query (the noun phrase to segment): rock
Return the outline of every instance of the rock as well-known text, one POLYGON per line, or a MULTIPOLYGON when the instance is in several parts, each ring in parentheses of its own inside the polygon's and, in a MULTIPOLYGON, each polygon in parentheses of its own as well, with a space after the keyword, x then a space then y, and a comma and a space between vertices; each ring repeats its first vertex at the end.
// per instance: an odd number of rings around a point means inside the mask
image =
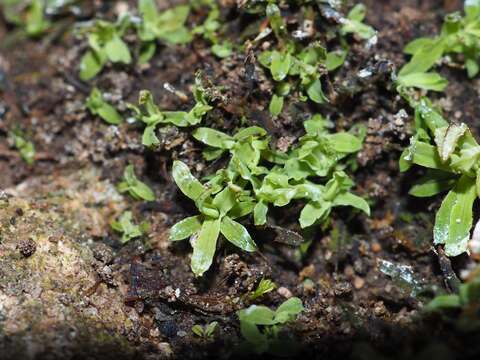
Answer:
MULTIPOLYGON (((92 233, 106 233, 109 213, 119 212, 124 206, 113 185, 107 181, 99 181, 98 171, 86 170, 70 176, 57 176, 19 185, 16 189, 7 190, 12 196, 1 196, 0 201, 0 305, 0 358, 5 359, 27 359, 42 358, 46 353, 50 359, 71 359, 75 354, 88 353, 93 358, 131 358, 137 350, 125 339, 124 334, 131 333, 133 325, 128 316, 131 311, 124 303, 126 286, 113 288, 100 283, 92 263, 98 262, 95 257, 104 263, 111 262, 112 258, 107 249, 92 251, 87 241, 92 233), (16 218, 15 225, 10 224, 12 216, 16 218)), ((112 272, 111 277, 119 276, 112 272)))

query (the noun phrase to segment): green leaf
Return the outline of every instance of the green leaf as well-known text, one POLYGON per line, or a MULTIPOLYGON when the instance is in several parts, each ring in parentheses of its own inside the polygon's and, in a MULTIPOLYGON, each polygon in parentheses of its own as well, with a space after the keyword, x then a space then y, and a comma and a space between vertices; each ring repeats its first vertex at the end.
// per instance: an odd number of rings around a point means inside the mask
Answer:
POLYGON ((275 81, 282 81, 287 75, 289 71, 290 67, 292 63, 292 56, 288 53, 281 53, 277 51, 273 51, 271 54, 271 61, 270 68, 272 76, 275 81))
POLYGON ((264 202, 260 201, 255 205, 254 212, 254 224, 258 226, 260 225, 264 225, 266 222, 266 216, 268 211, 268 207, 264 202))
POLYGON ((434 244, 445 244, 445 252, 447 256, 456 256, 468 250, 468 241, 470 237, 470 231, 473 219, 472 212, 473 203, 476 198, 476 191, 475 180, 464 175, 459 179, 457 184, 448 194, 443 201, 436 215, 434 230, 434 244))
POLYGON ((227 216, 222 219, 220 230, 227 240, 236 246, 247 252, 253 252, 256 250, 256 246, 252 239, 250 235, 244 226, 227 216))
POLYGON ((300 220, 299 218, 301 228, 305 228, 310 226, 314 224, 318 220, 323 218, 328 215, 331 209, 332 204, 328 202, 323 202, 322 204, 310 203, 306 204, 306 205, 302 210, 300 216, 300 220))
POLYGON ((444 90, 448 83, 448 81, 437 73, 433 72, 427 73, 409 73, 398 77, 398 82, 401 86, 408 87, 415 87, 420 88, 426 90, 439 91, 439 92, 444 90))
POLYGON ((367 202, 362 198, 354 194, 347 192, 346 192, 338 194, 334 199, 333 202, 333 206, 350 206, 358 209, 370 216, 370 208, 367 202))
POLYGON ((415 185, 410 189, 409 194, 418 197, 429 197, 452 188, 455 184, 457 180, 456 176, 450 173, 439 171, 429 170, 426 175, 419 179, 415 185))
POLYGON ((418 165, 429 168, 442 170, 446 171, 450 170, 448 166, 444 164, 441 160, 436 147, 426 143, 420 141, 416 141, 413 145, 410 151, 412 155, 412 162, 418 165))
POLYGON ((122 243, 125 243, 132 239, 137 237, 142 236, 143 233, 139 225, 135 225, 132 220, 133 219, 131 211, 125 211, 120 217, 118 221, 114 221, 110 224, 115 231, 122 233, 122 243))
POLYGON ((349 12, 347 16, 348 19, 358 21, 360 22, 364 20, 366 13, 366 8, 364 4, 358 3, 360 4, 356 4, 349 12))
POLYGON ((276 323, 274 320, 276 313, 267 307, 265 306, 252 305, 245 309, 241 310, 237 312, 238 315, 241 322, 246 322, 258 325, 273 325, 276 323))
POLYGON ((216 248, 217 241, 220 230, 220 219, 206 219, 203 223, 197 238, 193 242, 193 252, 191 260, 191 269, 196 276, 202 276, 211 266, 216 248))
POLYGON ((176 160, 173 164, 172 171, 172 175, 175 182, 184 195, 195 201, 207 190, 203 186, 191 173, 187 165, 180 161, 176 160))
POLYGON ((102 69, 106 61, 100 57, 90 50, 82 57, 80 64, 80 79, 84 81, 90 80, 98 74, 102 69))
POLYGON ((334 51, 327 53, 325 65, 328 71, 332 71, 342 66, 345 61, 348 52, 344 50, 340 50, 338 51, 334 51))
POLYGON ((232 53, 232 45, 229 41, 224 41, 224 42, 220 44, 216 44, 211 47, 211 50, 213 54, 220 58, 225 58, 229 57, 232 53))
POLYGON ((277 116, 281 113, 283 106, 284 102, 284 98, 283 96, 279 96, 275 94, 273 94, 269 105, 269 112, 270 112, 272 116, 276 117, 277 116))
POLYGON ((225 149, 230 149, 233 144, 233 138, 225 133, 209 128, 202 127, 197 129, 192 133, 193 137, 199 141, 203 142, 203 143, 216 148, 225 149))
POLYGON ((267 293, 272 291, 276 288, 276 284, 272 281, 271 280, 262 278, 256 289, 249 295, 249 299, 252 301, 262 296, 267 293))
POLYGON ((334 150, 340 153, 352 153, 361 150, 362 146, 362 141, 357 137, 349 133, 345 132, 339 132, 328 137, 331 139, 332 147, 334 150))
POLYGON ((309 98, 313 101, 317 103, 322 104, 328 102, 328 98, 324 95, 321 84, 320 79, 316 79, 307 86, 306 90, 309 98))
POLYGON ((302 302, 298 297, 292 297, 280 305, 275 312, 275 316, 274 321, 277 323, 285 323, 294 319, 300 313, 304 310, 302 302))
POLYGON ((156 51, 156 43, 152 41, 148 42, 145 42, 141 44, 141 46, 138 61, 139 64, 147 64, 151 59, 154 55, 156 51))
POLYGON ((448 295, 443 295, 437 296, 426 305, 425 308, 426 311, 435 311, 452 308, 458 308, 462 306, 459 296, 455 294, 452 294, 448 295))
POLYGON ((114 35, 111 40, 106 43, 105 47, 105 51, 107 56, 110 61, 114 62, 119 62, 127 64, 131 64, 131 57, 130 52, 127 46, 124 42, 118 35, 114 35))
POLYGON ((201 221, 201 217, 197 215, 197 216, 188 217, 175 224, 170 230, 170 241, 176 241, 185 239, 189 237, 200 230, 202 225, 201 221))
POLYGON ((158 138, 155 133, 156 126, 154 125, 148 125, 144 130, 142 137, 142 143, 144 146, 151 147, 155 146, 160 144, 160 140, 158 138))
POLYGON ((400 78, 410 74, 417 74, 426 73, 441 57, 444 51, 445 47, 445 42, 441 39, 430 43, 423 44, 426 46, 424 46, 416 52, 410 61, 400 70, 399 74, 400 78))
POLYGON ((220 212, 222 216, 228 213, 233 207, 236 203, 235 193, 233 191, 230 187, 225 187, 224 189, 217 194, 213 200, 212 205, 214 205, 220 212))
POLYGON ((155 201, 155 194, 147 185, 136 178, 133 165, 128 165, 124 171, 124 177, 126 186, 124 185, 121 186, 121 192, 128 191, 136 199, 141 199, 149 201, 155 201))
POLYGON ((104 103, 98 110, 98 115, 109 124, 117 125, 122 122, 122 118, 115 108, 109 104, 108 103, 104 103))

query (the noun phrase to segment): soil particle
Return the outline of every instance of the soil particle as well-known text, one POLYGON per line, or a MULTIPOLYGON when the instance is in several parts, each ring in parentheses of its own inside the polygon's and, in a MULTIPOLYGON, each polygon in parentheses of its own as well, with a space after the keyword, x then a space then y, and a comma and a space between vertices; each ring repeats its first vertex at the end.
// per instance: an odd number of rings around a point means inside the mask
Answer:
POLYGON ((22 240, 18 245, 19 252, 26 258, 27 258, 31 256, 35 253, 37 246, 35 242, 31 239, 26 239, 28 240, 22 240))

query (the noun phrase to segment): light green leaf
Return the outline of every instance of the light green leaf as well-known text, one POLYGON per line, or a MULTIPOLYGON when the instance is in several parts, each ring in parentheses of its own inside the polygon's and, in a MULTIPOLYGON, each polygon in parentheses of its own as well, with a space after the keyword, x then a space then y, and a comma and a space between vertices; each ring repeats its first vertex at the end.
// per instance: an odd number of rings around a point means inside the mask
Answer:
POLYGON ((84 81, 89 80, 97 75, 102 69, 106 61, 100 57, 90 50, 83 56, 80 62, 80 79, 84 81))
POLYGON ((191 173, 187 165, 180 161, 176 160, 173 164, 172 171, 172 175, 175 182, 184 195, 188 197, 193 200, 197 200, 206 190, 203 186, 191 173))
POLYGON ((265 306, 252 305, 245 309, 241 310, 237 312, 238 315, 241 322, 246 322, 258 325, 273 325, 276 323, 274 320, 276 313, 267 307, 265 306))
POLYGON ((264 202, 260 201, 255 205, 254 212, 254 224, 258 226, 260 225, 264 225, 266 222, 266 216, 268 211, 268 207, 264 202))
POLYGON ((323 218, 330 212, 332 204, 328 202, 323 202, 322 204, 308 203, 302 210, 300 216, 300 220, 299 218, 301 228, 305 228, 310 226, 314 224, 318 220, 323 218))
POLYGON ((420 88, 426 90, 439 91, 443 91, 447 85, 448 81, 437 73, 433 72, 427 73, 409 73, 398 77, 398 82, 401 86, 408 87, 415 87, 420 88))
POLYGON ((222 219, 220 230, 227 240, 236 246, 245 251, 249 252, 253 252, 256 250, 256 246, 252 239, 250 235, 244 226, 227 216, 222 219))
POLYGON ((284 98, 283 96, 279 96, 275 94, 273 94, 269 105, 269 111, 271 114, 271 115, 275 117, 279 115, 282 111, 283 106, 284 102, 284 98))
POLYGON ((418 197, 429 197, 452 188, 455 184, 457 180, 456 176, 450 173, 439 171, 429 170, 426 175, 419 179, 415 185, 410 189, 409 194, 418 197))
POLYGON ((335 151, 342 153, 352 153, 361 150, 362 146, 362 141, 357 137, 349 133, 345 132, 339 132, 328 137, 331 139, 332 146, 335 151))
POLYGON ((401 77, 412 74, 419 74, 426 73, 441 57, 445 48, 445 42, 441 39, 430 43, 432 44, 427 44, 417 51, 409 62, 400 70, 399 75, 401 77))
POLYGON ((294 319, 298 314, 304 310, 302 302, 298 297, 292 297, 280 305, 275 312, 275 316, 274 321, 277 323, 285 323, 294 319))
POLYGON ((131 57, 130 52, 127 46, 124 42, 118 35, 114 35, 111 40, 106 43, 105 47, 105 51, 107 56, 110 61, 115 62, 119 62, 127 64, 131 63, 131 57))
POLYGON ((193 137, 199 141, 203 142, 203 143, 216 148, 226 149, 230 149, 233 144, 233 138, 225 133, 209 128, 202 127, 197 129, 192 133, 193 137))
POLYGON ((193 252, 191 260, 191 269, 196 276, 202 276, 210 267, 212 263, 216 248, 217 241, 220 230, 220 219, 206 219, 203 223, 197 238, 193 242, 193 252))
POLYGON ((170 241, 176 241, 185 239, 189 237, 200 230, 202 225, 201 221, 201 217, 197 215, 197 216, 188 217, 175 224, 170 230, 170 241))
POLYGON ((328 71, 332 71, 342 66, 345 61, 348 52, 345 50, 338 50, 340 51, 335 51, 329 52, 327 53, 325 65, 328 71))
POLYGON ((338 194, 334 199, 333 202, 333 206, 350 206, 358 209, 366 213, 369 217, 370 213, 370 208, 367 202, 362 198, 354 194, 347 192, 346 192, 338 194))
POLYGON ((448 194, 443 201, 441 206, 436 215, 434 231, 434 244, 445 244, 445 252, 447 256, 456 256, 467 251, 469 238, 473 220, 472 211, 473 203, 476 198, 476 191, 475 180, 466 176, 462 176, 456 185, 448 194))
POLYGON ((321 83, 320 79, 316 79, 307 86, 306 90, 309 98, 313 101, 317 103, 322 104, 328 102, 327 98, 323 92, 321 83))
POLYGON ((156 126, 154 125, 150 125, 146 127, 145 128, 142 137, 142 143, 144 146, 151 147, 161 144, 158 138, 155 133, 156 126))
POLYGON ((288 53, 281 53, 277 51, 273 51, 271 54, 271 61, 270 68, 272 76, 275 81, 282 81, 287 75, 289 71, 290 67, 292 63, 292 56, 288 53))

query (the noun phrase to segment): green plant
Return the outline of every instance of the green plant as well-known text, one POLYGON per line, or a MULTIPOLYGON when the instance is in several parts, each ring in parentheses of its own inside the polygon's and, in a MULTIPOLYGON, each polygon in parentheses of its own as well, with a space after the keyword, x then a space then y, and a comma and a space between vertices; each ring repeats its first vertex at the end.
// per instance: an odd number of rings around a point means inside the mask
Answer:
POLYGON ((133 165, 129 165, 124 169, 123 181, 118 184, 118 190, 122 193, 127 192, 135 199, 139 200, 141 199, 149 201, 155 201, 155 195, 153 191, 144 183, 137 179, 135 175, 133 165))
POLYGON ((252 305, 246 309, 241 310, 237 312, 240 322, 240 330, 242 335, 248 344, 249 348, 258 354, 268 353, 288 355, 292 349, 291 342, 280 336, 284 325, 294 320, 304 309, 301 300, 295 297, 289 299, 282 304, 274 311, 265 306, 252 305))
POLYGON ((26 34, 31 37, 38 37, 42 35, 50 28, 51 24, 45 15, 45 9, 48 1, 44 0, 31 0, 27 1, 17 0, 4 0, 0 1, 5 19, 9 22, 19 26, 24 29, 26 34))
POLYGON ((119 218, 117 221, 111 221, 111 227, 116 231, 122 233, 122 237, 121 240, 123 244, 134 238, 139 237, 143 235, 145 231, 147 231, 149 227, 147 223, 142 223, 139 225, 134 224, 132 215, 131 211, 125 211, 119 218))
POLYGON ((460 55, 456 58, 464 58, 465 66, 469 77, 473 77, 478 74, 479 70, 480 48, 480 2, 477 0, 467 0, 464 9, 466 15, 462 17, 458 12, 446 16, 440 34, 433 38, 422 37, 414 40, 405 47, 404 52, 412 56, 408 63, 402 67, 398 75, 397 83, 402 87, 418 87, 426 90, 441 91, 447 86, 447 80, 434 71, 430 71, 433 67, 445 54, 460 55))
POLYGON ((102 20, 97 20, 90 26, 82 30, 87 33, 89 49, 82 57, 80 63, 80 78, 83 80, 88 80, 96 76, 108 62, 116 63, 131 64, 132 58, 129 48, 122 38, 127 30, 131 25, 131 19, 129 15, 123 15, 114 23, 102 20))
POLYGON ((285 206, 294 200, 303 200, 306 204, 300 214, 300 224, 302 228, 326 221, 333 207, 340 206, 352 206, 369 214, 369 206, 365 200, 350 192, 353 183, 343 170, 347 166, 340 161, 361 148, 361 140, 353 134, 342 132, 331 135, 327 129, 327 123, 320 115, 304 122, 307 134, 300 139, 298 146, 287 153, 279 153, 269 148, 269 139, 265 130, 255 126, 239 130, 235 135, 231 136, 220 131, 203 127, 197 128, 192 134, 195 139, 207 145, 202 155, 208 160, 216 159, 228 152, 230 159, 227 167, 208 177, 208 182, 203 185, 192 176, 187 166, 179 161, 175 162, 173 168, 173 176, 181 191, 196 203, 201 215, 188 218, 175 225, 171 231, 171 240, 180 240, 192 236, 192 244, 194 251, 192 258, 192 270, 199 276, 210 267, 215 250, 217 239, 220 232, 231 242, 244 250, 251 251, 255 250, 255 245, 245 228, 239 224, 229 231, 226 227, 231 220, 253 214, 254 225, 266 225, 269 205, 285 206))
POLYGON ((182 240, 192 236, 191 241, 193 252, 191 260, 191 267, 196 276, 201 276, 211 266, 216 248, 217 240, 220 233, 230 242, 243 250, 251 252, 256 250, 256 246, 245 227, 234 220, 250 213, 253 209, 253 201, 247 192, 230 183, 223 188, 224 177, 220 175, 215 177, 203 186, 190 172, 186 164, 176 160, 173 165, 172 174, 175 181, 182 193, 195 202, 200 214, 184 219, 173 226, 170 232, 170 239, 173 241, 182 240))
POLYGON ((257 287, 254 291, 249 294, 249 299, 252 301, 272 291, 276 288, 276 284, 272 281, 271 280, 262 278, 257 287))
POLYGON ((369 40, 375 37, 376 31, 370 26, 363 23, 363 21, 366 15, 366 9, 365 5, 361 4, 356 4, 350 11, 345 19, 343 19, 343 23, 341 29, 341 33, 346 34, 357 34, 361 38, 365 40, 369 40))
POLYGON ((92 90, 89 96, 86 100, 86 106, 93 115, 98 115, 109 124, 118 125, 122 120, 122 118, 118 112, 114 107, 104 100, 103 96, 99 89, 95 87, 92 90))
POLYGON ((13 130, 9 134, 15 147, 19 152, 22 159, 29 165, 33 165, 35 158, 35 148, 34 144, 30 141, 26 140, 22 132, 18 130, 13 130))
POLYGON ((211 50, 213 54, 220 58, 225 58, 231 55, 232 53, 233 44, 227 40, 222 41, 218 35, 221 28, 220 17, 220 10, 217 2, 213 1, 207 1, 207 4, 210 9, 207 17, 203 23, 193 28, 192 33, 198 35, 200 35, 206 40, 212 44, 211 50))
POLYGON ((192 327, 192 332, 196 335, 206 340, 212 339, 214 335, 215 330, 219 323, 215 321, 203 326, 196 324, 192 327))
POLYGON ((457 327, 463 331, 474 331, 480 329, 480 268, 476 268, 469 277, 469 279, 464 283, 460 285, 458 293, 450 294, 444 294, 438 295, 427 304, 424 311, 441 313, 447 318, 451 318, 456 327, 457 327))
POLYGON ((155 41, 158 40, 168 44, 184 44, 190 42, 192 38, 191 32, 186 28, 185 24, 191 8, 187 5, 179 5, 167 10, 163 12, 159 12, 155 0, 138 0, 138 10, 142 17, 142 21, 137 25, 137 32, 140 39, 142 41, 140 57, 140 62, 145 63, 152 57, 156 50, 156 45, 155 41))
MULTIPOLYGON (((328 52, 323 43, 314 39, 310 41, 307 47, 295 38, 304 36, 301 30, 299 35, 294 36, 288 33, 285 20, 282 16, 280 8, 274 1, 260 2, 265 4, 265 12, 270 28, 265 29, 256 39, 261 39, 273 31, 277 40, 277 48, 264 51, 257 57, 260 64, 269 70, 272 77, 275 82, 275 86, 269 107, 270 113, 276 117, 281 113, 284 103, 284 98, 297 90, 298 98, 304 102, 308 99, 320 105, 329 101, 323 92, 321 80, 322 76, 342 65, 347 54, 346 41, 341 38, 342 49, 328 52)), ((373 39, 376 33, 374 29, 362 23, 365 16, 365 6, 357 5, 352 9, 347 17, 343 19, 342 25, 339 31, 341 35, 356 33, 363 39, 373 39)), ((308 1, 299 1, 300 5, 304 5, 305 21, 310 22, 313 28, 315 21, 315 13, 308 1)))
POLYGON ((186 127, 195 125, 200 123, 203 117, 212 107, 208 104, 207 97, 200 84, 200 81, 197 75, 196 85, 193 92, 196 103, 189 112, 181 111, 163 111, 156 105, 150 92, 146 90, 141 90, 139 97, 139 107, 128 103, 128 107, 134 112, 134 117, 146 125, 142 137, 142 144, 148 147, 158 146, 161 143, 155 133, 157 126, 170 124, 179 127, 186 127))
POLYGON ((413 164, 428 168, 427 172, 410 191, 412 195, 420 197, 432 196, 444 191, 449 190, 436 215, 434 230, 434 244, 445 244, 445 253, 449 256, 456 256, 466 251, 473 219, 472 211, 473 203, 480 193, 480 146, 474 138, 466 124, 449 124, 432 106, 428 99, 423 98, 415 106, 415 115, 416 135, 411 138, 410 145, 403 153, 400 160, 400 169, 405 172, 413 164))

